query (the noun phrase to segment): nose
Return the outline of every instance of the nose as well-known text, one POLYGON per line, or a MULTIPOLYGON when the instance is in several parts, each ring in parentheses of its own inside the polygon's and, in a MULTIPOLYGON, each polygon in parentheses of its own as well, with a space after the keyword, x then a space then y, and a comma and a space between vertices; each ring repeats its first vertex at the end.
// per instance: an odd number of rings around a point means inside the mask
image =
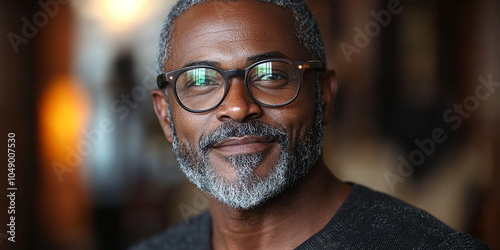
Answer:
POLYGON ((244 84, 243 77, 231 77, 229 80, 230 86, 227 94, 225 98, 216 111, 216 115, 218 120, 225 122, 229 120, 232 120, 236 122, 243 122, 254 119, 259 118, 262 114, 262 108, 259 104, 254 101, 246 90, 244 84))

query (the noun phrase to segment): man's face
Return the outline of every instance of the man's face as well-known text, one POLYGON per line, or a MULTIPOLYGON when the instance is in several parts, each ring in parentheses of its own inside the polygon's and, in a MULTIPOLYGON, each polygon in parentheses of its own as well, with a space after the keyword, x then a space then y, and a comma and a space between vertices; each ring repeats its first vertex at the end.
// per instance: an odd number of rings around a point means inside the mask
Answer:
MULTIPOLYGON (((169 119, 173 135, 172 142, 182 169, 189 179, 201 189, 208 192, 220 201, 234 208, 247 209, 254 207, 283 191, 288 185, 305 175, 318 158, 322 139, 321 124, 321 113, 316 102, 315 82, 312 72, 308 71, 304 75, 301 89, 296 100, 286 106, 275 108, 263 107, 253 101, 245 89, 242 77, 229 78, 230 87, 227 96, 217 108, 203 113, 192 113, 185 110, 173 98, 172 87, 168 86, 170 114, 169 119)), ((224 2, 213 1, 207 4, 197 5, 189 9, 175 21, 172 36, 172 54, 165 67, 166 72, 186 66, 200 63, 224 69, 242 69, 259 60, 284 57, 305 61, 312 59, 309 54, 293 35, 294 20, 290 12, 273 5, 254 1, 224 2)))

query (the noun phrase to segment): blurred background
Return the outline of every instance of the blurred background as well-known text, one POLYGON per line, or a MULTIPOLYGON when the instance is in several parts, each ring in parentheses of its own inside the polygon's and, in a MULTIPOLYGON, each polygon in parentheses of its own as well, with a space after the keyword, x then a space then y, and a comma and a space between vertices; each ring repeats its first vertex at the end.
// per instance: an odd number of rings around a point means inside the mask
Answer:
MULTIPOLYGON (((123 249, 203 211, 207 204, 200 192, 186 181, 154 115, 149 91, 155 87, 156 48, 163 18, 173 4, 172 0, 62 0, 0 1, 0 109, 2 115, 0 129, 4 142, 0 144, 0 152, 7 152, 7 134, 13 132, 16 138, 16 244, 9 242, 3 229, 0 233, 0 249, 123 249)), ((310 7, 317 18, 324 37, 330 69, 336 69, 339 85, 334 122, 325 128, 324 155, 333 172, 343 180, 359 183, 392 195, 426 210, 453 228, 470 233, 486 242, 494 249, 500 249, 500 89, 497 85, 500 80, 500 1, 403 0, 399 1, 308 0, 310 7)), ((6 194, 1 196, 1 225, 8 223, 6 194)), ((6 192, 8 171, 2 170, 0 191, 6 192)))

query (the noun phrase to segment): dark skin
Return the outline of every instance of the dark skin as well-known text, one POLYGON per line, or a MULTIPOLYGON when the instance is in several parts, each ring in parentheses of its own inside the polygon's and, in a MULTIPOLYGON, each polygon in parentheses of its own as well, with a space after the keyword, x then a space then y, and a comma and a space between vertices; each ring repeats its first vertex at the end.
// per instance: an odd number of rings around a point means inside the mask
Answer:
MULTIPOLYGON (((214 1, 190 8, 175 21, 172 37, 172 56, 166 61, 165 72, 201 62, 224 69, 245 68, 256 60, 277 57, 285 57, 306 61, 311 59, 310 55, 292 34, 294 22, 291 12, 276 6, 255 1, 222 2, 214 1)), ((340 181, 328 170, 321 157, 307 175, 282 193, 256 208, 245 210, 231 208, 206 193, 213 222, 212 235, 212 249, 293 249, 323 228, 333 216, 347 196, 350 190, 350 186, 340 181)), ((253 120, 285 129, 292 139, 304 134, 314 121, 315 97, 314 80, 312 72, 306 71, 300 93, 296 100, 290 104, 279 108, 271 108, 263 107, 253 101, 244 88, 243 79, 236 77, 230 79, 230 88, 228 94, 220 106, 213 110, 197 114, 186 111, 171 97, 167 103, 164 93, 160 90, 154 90, 152 94, 156 113, 168 141, 172 142, 172 132, 167 112, 167 104, 171 108, 173 120, 179 140, 186 140, 197 146, 201 136, 206 134, 228 121, 242 122, 253 120)), ((246 154, 256 152, 265 152, 267 156, 255 170, 256 174, 263 177, 272 170, 280 149, 279 144, 258 138, 232 138, 240 142, 227 147, 215 148, 209 154, 216 173, 232 181, 235 177, 234 166, 222 160, 220 156, 237 153, 246 154)), ((326 69, 321 76, 323 117, 323 125, 329 124, 332 115, 334 98, 337 86, 334 72, 326 69)), ((168 87, 169 95, 173 96, 172 88, 168 87)))

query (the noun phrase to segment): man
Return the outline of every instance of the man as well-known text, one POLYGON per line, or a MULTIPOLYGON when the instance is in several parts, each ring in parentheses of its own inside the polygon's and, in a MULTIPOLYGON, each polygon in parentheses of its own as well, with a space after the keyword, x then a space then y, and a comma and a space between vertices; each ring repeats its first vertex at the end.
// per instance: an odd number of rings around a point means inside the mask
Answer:
POLYGON ((330 123, 336 87, 335 72, 327 70, 322 41, 316 23, 306 5, 299 0, 267 0, 215 1, 189 0, 177 2, 166 19, 161 34, 159 54, 159 71, 164 72, 158 76, 159 89, 152 92, 155 110, 167 140, 172 143, 181 168, 189 180, 204 191, 209 201, 209 212, 138 245, 135 249, 291 249, 434 248, 457 249, 466 248, 488 248, 483 243, 466 234, 454 231, 425 212, 359 185, 343 183, 328 171, 321 157, 322 126, 330 123))

